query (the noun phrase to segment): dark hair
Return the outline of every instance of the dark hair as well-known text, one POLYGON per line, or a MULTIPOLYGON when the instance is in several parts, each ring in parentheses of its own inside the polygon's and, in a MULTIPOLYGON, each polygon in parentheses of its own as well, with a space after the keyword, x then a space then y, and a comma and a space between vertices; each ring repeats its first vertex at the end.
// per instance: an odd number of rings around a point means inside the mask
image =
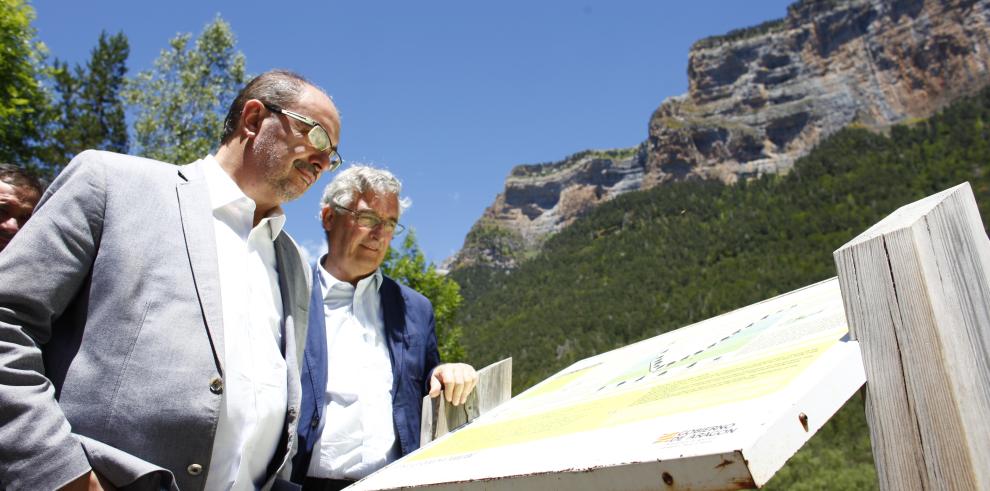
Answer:
POLYGON ((43 193, 46 187, 44 183, 25 169, 12 164, 0 163, 0 180, 14 187, 30 187, 37 191, 39 195, 43 193))
POLYGON ((225 144, 232 140, 236 132, 245 103, 252 99, 256 99, 283 107, 290 107, 297 103, 304 87, 314 85, 297 73, 286 70, 276 69, 264 73, 252 79, 238 94, 232 103, 225 118, 223 131, 220 144, 225 144))

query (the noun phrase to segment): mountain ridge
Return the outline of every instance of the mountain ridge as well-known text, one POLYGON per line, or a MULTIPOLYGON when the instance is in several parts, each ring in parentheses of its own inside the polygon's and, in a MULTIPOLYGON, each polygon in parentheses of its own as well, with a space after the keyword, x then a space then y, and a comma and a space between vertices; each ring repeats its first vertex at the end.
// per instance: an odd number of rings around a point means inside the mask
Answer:
POLYGON ((990 0, 802 0, 790 6, 786 17, 694 42, 688 64, 689 92, 665 99, 650 117, 647 139, 638 147, 610 150, 583 150, 555 163, 516 166, 508 175, 504 189, 469 231, 461 250, 447 262, 450 269, 477 265, 510 270, 535 254, 550 237, 601 204, 623 194, 687 180, 716 180, 729 184, 767 174, 786 173, 822 139, 849 125, 882 131, 895 124, 929 116, 952 101, 981 89, 990 77, 990 0))

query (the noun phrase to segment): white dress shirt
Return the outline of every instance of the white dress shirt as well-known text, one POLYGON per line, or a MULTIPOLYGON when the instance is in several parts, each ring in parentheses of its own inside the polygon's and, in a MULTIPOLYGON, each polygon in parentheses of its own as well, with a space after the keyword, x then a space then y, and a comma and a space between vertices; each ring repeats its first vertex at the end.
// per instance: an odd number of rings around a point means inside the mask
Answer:
POLYGON ((358 282, 356 286, 338 280, 323 268, 322 259, 319 270, 326 323, 328 355, 328 380, 326 396, 327 404, 324 429, 316 442, 307 475, 313 477, 340 479, 361 479, 397 458, 398 452, 392 415, 392 369, 379 293, 382 277, 380 270, 358 282))
POLYGON ((287 402, 287 368, 282 352, 283 309, 273 241, 281 231, 286 218, 279 207, 253 227, 255 202, 247 197, 210 154, 201 161, 213 211, 222 305, 224 362, 223 398, 206 486, 206 490, 259 489, 264 482, 268 465, 275 453, 284 425, 287 402))

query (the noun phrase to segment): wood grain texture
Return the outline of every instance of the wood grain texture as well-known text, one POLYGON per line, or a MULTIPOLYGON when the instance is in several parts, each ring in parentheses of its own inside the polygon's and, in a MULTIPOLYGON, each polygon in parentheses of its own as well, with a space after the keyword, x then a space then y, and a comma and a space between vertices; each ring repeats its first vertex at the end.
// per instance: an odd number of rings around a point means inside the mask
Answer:
POLYGON ((478 383, 464 405, 454 406, 441 397, 431 398, 427 396, 423 398, 420 445, 424 446, 437 438, 466 424, 511 398, 512 358, 507 358, 490 365, 478 371, 478 383))
POLYGON ((990 284, 990 247, 970 186, 965 183, 899 209, 834 253, 851 334, 861 343, 867 376, 867 413, 879 479, 882 489, 984 489, 990 486, 990 284))

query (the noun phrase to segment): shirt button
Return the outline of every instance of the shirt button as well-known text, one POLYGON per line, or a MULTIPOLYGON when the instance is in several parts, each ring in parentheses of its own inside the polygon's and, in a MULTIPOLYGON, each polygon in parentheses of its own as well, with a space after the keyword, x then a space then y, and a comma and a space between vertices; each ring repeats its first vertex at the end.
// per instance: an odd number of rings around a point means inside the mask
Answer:
POLYGON ((290 406, 288 409, 288 421, 291 423, 295 422, 296 418, 297 412, 296 408, 294 406, 290 406))
POLYGON ((203 469, 201 465, 199 464, 191 464, 186 469, 188 474, 193 476, 197 476, 201 474, 203 469))
POLYGON ((222 394, 223 390, 223 380, 218 376, 211 379, 209 387, 211 392, 215 394, 222 394))

